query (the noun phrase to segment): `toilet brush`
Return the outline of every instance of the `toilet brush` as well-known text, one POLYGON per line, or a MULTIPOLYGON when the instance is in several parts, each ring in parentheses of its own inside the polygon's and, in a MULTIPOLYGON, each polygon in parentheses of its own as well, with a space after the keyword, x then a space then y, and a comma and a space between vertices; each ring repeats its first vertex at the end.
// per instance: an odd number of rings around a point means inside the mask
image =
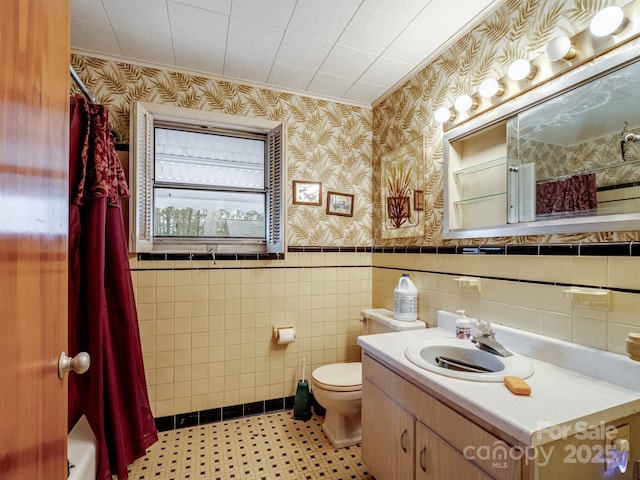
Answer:
POLYGON ((311 405, 309 387, 307 380, 305 378, 306 359, 303 359, 302 378, 298 383, 296 393, 294 400, 294 419, 306 421, 310 419, 312 415, 311 410, 311 405))

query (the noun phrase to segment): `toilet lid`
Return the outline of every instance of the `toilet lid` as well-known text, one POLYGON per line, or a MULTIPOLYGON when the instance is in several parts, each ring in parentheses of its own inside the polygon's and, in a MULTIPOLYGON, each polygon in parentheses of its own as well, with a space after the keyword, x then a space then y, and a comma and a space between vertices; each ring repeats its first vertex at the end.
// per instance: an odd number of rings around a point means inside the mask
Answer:
POLYGON ((354 362, 350 363, 340 363, 325 365, 314 370, 312 374, 312 378, 317 385, 325 389, 335 391, 349 391, 360 390, 362 387, 362 366, 361 362, 354 362))

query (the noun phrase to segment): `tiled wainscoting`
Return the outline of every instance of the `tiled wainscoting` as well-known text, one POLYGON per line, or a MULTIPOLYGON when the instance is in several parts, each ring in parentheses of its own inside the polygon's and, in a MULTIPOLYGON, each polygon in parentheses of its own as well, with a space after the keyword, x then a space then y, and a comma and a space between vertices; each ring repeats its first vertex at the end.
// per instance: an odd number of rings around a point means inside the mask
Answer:
POLYGON ((295 394, 296 384, 302 374, 301 368, 303 359, 307 360, 307 376, 318 366, 331 362, 360 360, 360 350, 355 341, 361 330, 360 311, 371 306, 371 248, 352 249, 345 251, 336 248, 331 251, 287 252, 285 258, 256 260, 206 260, 194 258, 185 260, 131 260, 147 382, 154 417, 167 417, 284 398, 295 394), (294 326, 297 340, 289 345, 277 345, 272 340, 272 326, 294 326))
POLYGON ((618 353, 625 354, 625 337, 630 332, 640 332, 640 242, 611 244, 564 245, 531 245, 464 247, 403 247, 375 249, 373 256, 373 306, 393 308, 393 290, 401 273, 408 272, 419 291, 419 317, 434 326, 437 310, 455 311, 463 308, 470 317, 481 318, 528 331, 618 353), (570 300, 562 294, 571 286, 609 289, 612 293, 612 307, 610 311, 571 306, 570 300), (480 290, 461 287, 455 279, 463 275, 480 278, 480 290))
POLYGON ((283 258, 220 260, 189 259, 131 260, 147 379, 154 417, 172 417, 175 426, 213 415, 220 409, 249 405, 249 411, 272 402, 294 395, 303 359, 307 359, 307 374, 322 364, 339 361, 358 361, 361 353, 355 342, 361 330, 360 313, 363 308, 393 308, 393 290, 401 273, 409 272, 419 291, 419 317, 434 326, 437 310, 466 310, 468 315, 577 343, 624 354, 626 334, 640 330, 640 241, 602 244, 547 244, 535 245, 354 248, 292 247, 283 258), (611 311, 574 307, 562 292, 572 286, 603 288, 612 291, 611 311), (273 326, 295 326, 297 335, 296 343, 276 346, 271 339, 273 326), (481 291, 460 287, 455 279, 463 275, 480 278, 481 291))

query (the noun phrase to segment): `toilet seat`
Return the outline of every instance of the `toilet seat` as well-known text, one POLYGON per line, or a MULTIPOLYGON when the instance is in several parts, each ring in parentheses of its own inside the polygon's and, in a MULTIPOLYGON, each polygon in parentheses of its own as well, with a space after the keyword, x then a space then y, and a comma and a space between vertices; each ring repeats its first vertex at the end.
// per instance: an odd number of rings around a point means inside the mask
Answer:
POLYGON ((325 365, 314 370, 312 374, 313 383, 319 388, 330 391, 339 392, 348 392, 362 390, 362 366, 361 362, 352 362, 350 363, 340 363, 325 365))

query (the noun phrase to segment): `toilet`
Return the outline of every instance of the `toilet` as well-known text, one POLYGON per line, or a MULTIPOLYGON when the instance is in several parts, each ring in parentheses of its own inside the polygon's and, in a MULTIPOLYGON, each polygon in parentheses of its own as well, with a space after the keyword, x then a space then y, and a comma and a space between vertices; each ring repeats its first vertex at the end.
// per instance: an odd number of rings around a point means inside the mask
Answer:
MULTIPOLYGON (((341 448, 361 443, 361 426, 362 366, 361 362, 327 364, 314 370, 311 377, 312 391, 316 400, 326 411, 323 429, 327 437, 335 448, 341 448)), ((362 313, 363 331, 362 335, 406 331, 426 328, 426 324, 420 320, 410 321, 393 320, 393 312, 386 309, 364 309, 362 313)))

